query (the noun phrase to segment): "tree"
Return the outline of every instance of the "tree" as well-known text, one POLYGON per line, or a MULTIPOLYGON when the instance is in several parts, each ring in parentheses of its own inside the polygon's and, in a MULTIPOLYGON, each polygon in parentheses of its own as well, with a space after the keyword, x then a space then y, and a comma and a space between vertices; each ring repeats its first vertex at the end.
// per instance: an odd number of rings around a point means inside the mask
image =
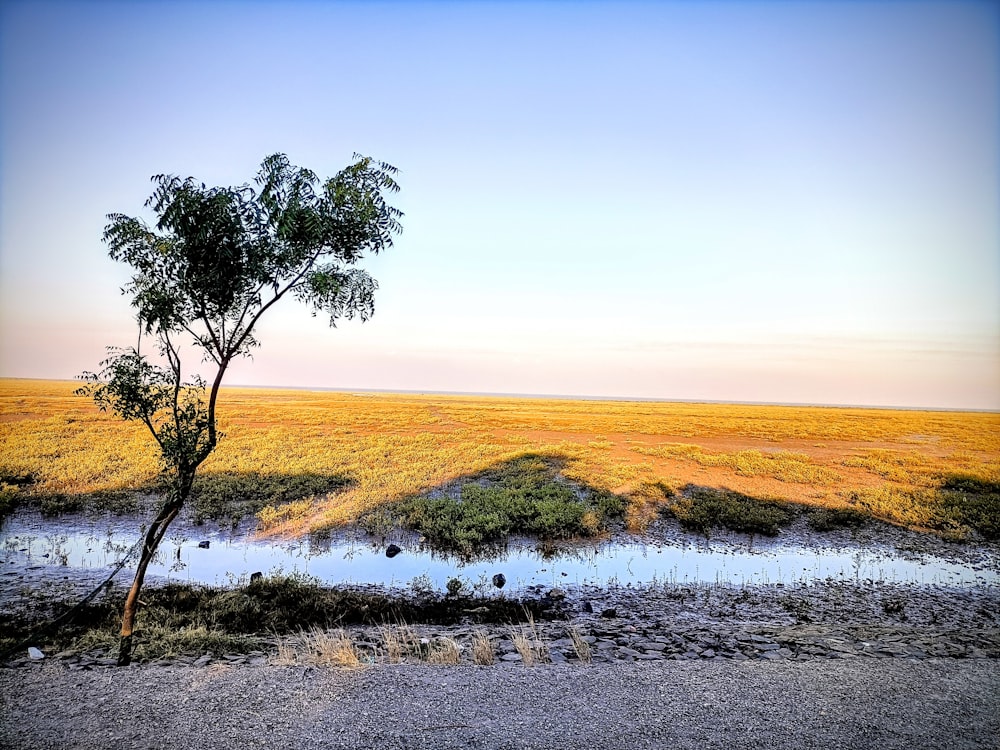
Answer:
POLYGON ((353 163, 322 184, 312 171, 291 165, 284 154, 264 158, 254 186, 214 187, 169 175, 154 175, 155 190, 145 204, 158 218, 153 229, 142 220, 119 214, 109 214, 103 237, 112 259, 129 264, 135 273, 121 292, 130 296, 140 330, 136 347, 111 348, 98 373, 83 372, 79 394, 92 397, 99 408, 123 419, 143 422, 160 450, 167 491, 159 511, 145 533, 140 559, 123 610, 118 665, 129 665, 138 599, 147 567, 169 527, 189 497, 197 469, 217 446, 216 406, 220 387, 229 365, 259 345, 253 333, 263 314, 288 295, 330 316, 331 327, 340 318, 370 318, 376 281, 356 265, 369 252, 376 254, 392 246, 402 213, 386 203, 386 194, 398 192, 394 166, 356 155, 353 163), (182 358, 186 347, 196 349, 215 371, 210 385, 196 375, 185 380, 182 358), (153 362, 139 349, 150 341, 160 357, 153 362))

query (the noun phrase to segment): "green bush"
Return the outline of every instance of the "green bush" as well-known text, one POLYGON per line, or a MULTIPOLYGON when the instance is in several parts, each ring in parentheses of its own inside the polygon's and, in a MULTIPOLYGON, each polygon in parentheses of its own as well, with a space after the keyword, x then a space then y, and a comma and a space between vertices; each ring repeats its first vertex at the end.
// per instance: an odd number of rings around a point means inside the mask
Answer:
POLYGON ((686 494, 666 508, 680 523, 684 528, 706 534, 713 528, 725 528, 733 531, 771 536, 776 535, 780 527, 789 523, 795 518, 795 512, 784 503, 768 500, 759 500, 733 491, 704 488, 690 488, 686 494))
POLYGON ((609 522, 621 518, 625 510, 625 500, 609 492, 578 488, 560 479, 553 463, 527 455, 472 479, 461 486, 459 496, 416 496, 403 501, 393 510, 401 526, 420 532, 434 546, 471 553, 482 547, 498 543, 513 535, 535 536, 547 540, 597 535, 606 529, 609 522))
POLYGON ((814 530, 822 532, 843 528, 858 529, 867 524, 868 516, 852 508, 821 508, 811 511, 808 517, 808 524, 814 530))

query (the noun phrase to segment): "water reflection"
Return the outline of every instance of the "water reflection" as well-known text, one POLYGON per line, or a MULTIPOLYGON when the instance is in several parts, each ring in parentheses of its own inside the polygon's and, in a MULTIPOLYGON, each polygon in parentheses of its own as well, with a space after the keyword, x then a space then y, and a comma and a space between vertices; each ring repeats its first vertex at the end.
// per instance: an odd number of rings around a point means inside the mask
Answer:
MULTIPOLYGON (((421 549, 415 538, 397 540, 404 551, 391 559, 368 538, 318 538, 264 543, 253 540, 249 533, 232 533, 182 526, 167 536, 149 569, 151 575, 178 581, 225 585, 247 580, 252 572, 302 572, 328 583, 376 584, 393 587, 407 586, 415 579, 441 590, 452 576, 483 588, 496 572, 505 574, 509 589, 531 585, 689 583, 766 584, 804 582, 827 579, 968 585, 1000 582, 995 560, 979 565, 965 565, 929 555, 904 555, 888 548, 849 547, 825 549, 794 545, 738 546, 726 541, 699 540, 666 545, 631 541, 555 547, 516 544, 496 551, 489 559, 470 561, 421 549)), ((20 516, 9 519, 0 536, 0 572, 39 566, 96 570, 109 568, 129 550, 138 538, 136 525, 109 519, 65 518, 49 520, 20 516)))

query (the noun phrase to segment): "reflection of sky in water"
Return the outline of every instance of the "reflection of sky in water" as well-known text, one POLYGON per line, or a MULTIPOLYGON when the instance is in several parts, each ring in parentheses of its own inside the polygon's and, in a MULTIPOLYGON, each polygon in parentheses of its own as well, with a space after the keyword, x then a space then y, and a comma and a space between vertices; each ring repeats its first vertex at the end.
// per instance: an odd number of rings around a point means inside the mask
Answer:
MULTIPOLYGON (((702 540, 688 545, 611 544, 570 547, 547 559, 535 549, 518 547, 499 553, 489 561, 468 562, 420 551, 416 545, 403 545, 403 552, 391 560, 384 555, 384 547, 348 540, 259 543, 242 534, 230 535, 201 528, 183 527, 169 531, 148 574, 185 582, 227 584, 256 572, 304 572, 325 582, 404 586, 417 576, 427 576, 438 589, 456 575, 472 583, 488 581, 494 573, 503 572, 510 586, 664 582, 787 583, 826 579, 887 581, 960 585, 1000 582, 995 565, 979 566, 960 565, 931 556, 903 557, 891 550, 851 547, 832 549, 783 545, 752 549, 725 542, 702 540), (210 540, 208 550, 197 547, 200 540, 210 540)), ((135 525, 83 518, 40 521, 20 517, 10 519, 0 533, 0 572, 28 566, 62 566, 95 570, 112 566, 138 539, 135 525)))

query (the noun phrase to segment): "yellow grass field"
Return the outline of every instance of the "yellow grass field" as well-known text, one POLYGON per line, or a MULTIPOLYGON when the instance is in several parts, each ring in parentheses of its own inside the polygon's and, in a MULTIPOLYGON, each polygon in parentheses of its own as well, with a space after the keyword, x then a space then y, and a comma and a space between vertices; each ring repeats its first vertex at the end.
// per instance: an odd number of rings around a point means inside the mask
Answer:
MULTIPOLYGON (((947 477, 959 475, 1000 482, 1000 414, 834 408, 566 400, 225 388, 220 397, 220 426, 226 437, 202 469, 205 484, 264 498, 255 508, 264 532, 290 535, 348 524, 365 512, 533 452, 555 458, 565 478, 622 495, 629 500, 627 519, 630 528, 642 529, 665 499, 664 489, 693 485, 734 490, 752 496, 835 508, 852 506, 893 523, 921 528, 926 522, 927 495, 947 477)), ((100 413, 88 399, 75 396, 73 382, 2 379, 0 383, 0 467, 8 496, 71 498, 105 497, 150 487, 158 472, 158 457, 144 428, 100 413)))

